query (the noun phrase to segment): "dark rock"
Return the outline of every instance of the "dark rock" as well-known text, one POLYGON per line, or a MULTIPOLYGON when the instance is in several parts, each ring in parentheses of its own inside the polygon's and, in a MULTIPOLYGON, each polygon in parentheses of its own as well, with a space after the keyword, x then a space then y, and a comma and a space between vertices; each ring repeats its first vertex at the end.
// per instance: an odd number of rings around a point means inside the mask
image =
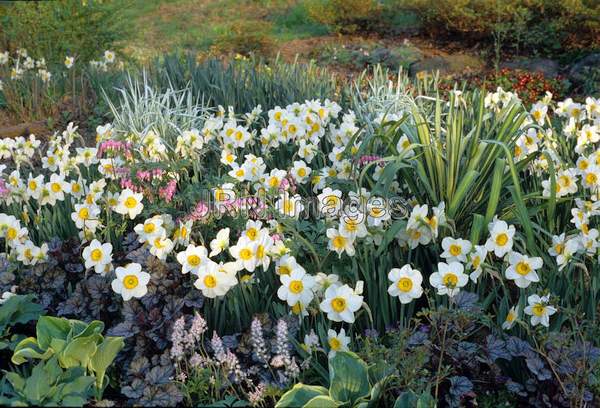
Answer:
POLYGON ((591 71, 596 70, 600 70, 600 53, 594 53, 596 54, 591 54, 583 58, 573 65, 569 71, 569 79, 575 83, 580 84, 584 83, 589 77, 591 71))
POLYGON ((549 59, 538 58, 534 59, 526 59, 514 61, 506 62, 500 64, 500 68, 518 69, 533 72, 539 72, 543 73, 546 77, 554 77, 558 75, 560 67, 557 61, 549 59))
POLYGON ((0 126, 0 138, 12 138, 20 136, 28 136, 31 134, 39 135, 47 132, 47 128, 44 121, 25 123, 13 126, 0 126))
POLYGON ((442 75, 462 74, 481 70, 485 65, 483 61, 478 57, 466 54, 452 54, 445 56, 433 56, 411 64, 409 70, 409 75, 414 76, 420 72, 438 72, 442 75))
POLYGON ((424 71, 429 72, 433 72, 437 71, 442 72, 447 72, 450 66, 448 62, 442 57, 431 57, 414 63, 410 65, 409 72, 410 76, 414 76, 418 73, 424 71))

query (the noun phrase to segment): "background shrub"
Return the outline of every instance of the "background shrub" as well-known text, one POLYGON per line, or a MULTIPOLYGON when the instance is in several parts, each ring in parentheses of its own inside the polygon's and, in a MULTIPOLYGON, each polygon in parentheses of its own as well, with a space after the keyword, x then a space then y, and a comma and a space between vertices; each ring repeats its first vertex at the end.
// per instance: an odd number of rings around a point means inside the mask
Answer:
POLYGON ((403 6, 413 10, 421 17, 425 32, 432 34, 460 35, 473 40, 501 40, 504 46, 518 50, 524 49, 542 54, 552 55, 565 49, 574 49, 600 46, 600 2, 587 0, 502 0, 402 0, 403 6))
POLYGON ((274 39, 269 35, 270 28, 268 24, 258 22, 250 21, 239 21, 229 27, 229 29, 217 37, 212 49, 215 54, 229 54, 238 53, 244 55, 248 55, 252 53, 263 55, 267 55, 271 53, 274 48, 274 39))
POLYGON ((411 23, 400 17, 406 14, 405 10, 399 9, 397 0, 380 1, 374 0, 307 0, 306 5, 309 16, 314 20, 329 27, 334 31, 341 33, 374 32, 383 34, 388 33, 406 28, 405 25, 411 23))
POLYGON ((57 0, 45 2, 1 2, 0 46, 7 49, 26 48, 34 58, 44 58, 51 63, 62 63, 66 55, 76 55, 79 60, 88 61, 99 57, 99 45, 107 49, 119 49, 119 41, 127 37, 127 25, 121 14, 125 4, 122 0, 99 1, 95 0, 57 0))
POLYGON ((309 0, 308 5, 309 15, 314 19, 322 23, 333 27, 336 31, 345 32, 352 32, 357 31, 370 20, 381 12, 381 8, 377 1, 373 0, 328 0, 324 1, 320 0, 309 0))

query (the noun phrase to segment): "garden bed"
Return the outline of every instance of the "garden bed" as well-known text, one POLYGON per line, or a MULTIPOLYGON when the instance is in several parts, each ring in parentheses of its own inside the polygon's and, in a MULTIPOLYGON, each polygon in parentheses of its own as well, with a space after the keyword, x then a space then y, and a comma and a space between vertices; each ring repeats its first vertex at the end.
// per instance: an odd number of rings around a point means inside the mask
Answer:
POLYGON ((0 396, 2 404, 209 405, 299 406, 371 403, 402 406, 528 404, 576 405, 597 403, 598 348, 597 340, 598 254, 597 209, 600 100, 592 99, 555 101, 549 93, 528 104, 510 91, 449 88, 430 75, 393 78, 382 67, 344 87, 326 72, 309 65, 264 64, 246 59, 189 63, 192 57, 172 56, 142 74, 110 71, 122 84, 105 98, 106 113, 113 120, 95 127, 95 138, 83 137, 75 123, 58 129, 43 143, 37 137, 0 139, 3 160, 1 234, 5 249, 0 276, 3 304, 0 308, 4 378, 0 396), (62 393, 32 392, 30 382, 60 388, 62 393), (171 82, 160 82, 167 71, 171 82))
POLYGON ((0 60, 0 406, 195 406, 320 407, 599 406, 600 402, 599 328, 600 262, 600 101, 598 97, 597 8, 577 0, 566 6, 558 2, 511 0, 509 7, 483 7, 481 2, 371 0, 169 1, 102 1, 58 0, 54 2, 1 2, 0 60))

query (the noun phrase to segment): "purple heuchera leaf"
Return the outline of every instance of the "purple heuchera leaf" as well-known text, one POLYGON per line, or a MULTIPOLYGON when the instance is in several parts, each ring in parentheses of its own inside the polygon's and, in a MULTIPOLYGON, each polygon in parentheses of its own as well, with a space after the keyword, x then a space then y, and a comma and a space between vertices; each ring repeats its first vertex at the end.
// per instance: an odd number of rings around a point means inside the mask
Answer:
POLYGON ((121 323, 111 328, 107 332, 107 336, 118 336, 127 338, 133 336, 139 331, 137 326, 134 326, 130 321, 121 322, 121 323))
POLYGON ((529 343, 514 336, 511 336, 506 342, 506 348, 508 352, 514 357, 525 357, 534 356, 535 353, 529 343))
POLYGON ((477 304, 478 300, 478 294, 464 291, 460 291, 453 299, 453 300, 459 309, 474 313, 478 313, 481 309, 479 305, 477 304))
POLYGON ((552 378, 551 372, 547 369, 543 361, 537 356, 531 356, 526 358, 526 362, 527 366, 532 373, 537 377, 539 381, 543 381, 548 380, 552 378))
POLYGON ((506 387, 508 391, 523 397, 527 395, 527 393, 522 385, 514 381, 510 380, 506 382, 506 387))
POLYGON ((467 377, 461 376, 455 376, 449 378, 451 385, 450 392, 453 396, 460 397, 472 391, 473 389, 473 385, 471 381, 467 377))
POLYGON ((150 370, 146 376, 146 382, 153 385, 157 385, 169 383, 171 378, 174 374, 173 366, 155 366, 150 370))
POLYGON ((238 346, 239 342, 237 338, 240 334, 234 334, 232 335, 227 335, 222 337, 222 341, 224 345, 227 349, 234 349, 238 346))
POLYGON ((143 394, 145 387, 144 382, 139 379, 134 379, 130 385, 122 387, 121 391, 126 397, 134 399, 140 398, 143 394))
POLYGON ((486 345, 489 358, 493 363, 500 358, 507 360, 511 360, 511 354, 507 351, 506 346, 506 342, 503 340, 496 337, 492 335, 488 335, 486 338, 486 345))
POLYGON ((408 345, 411 346, 418 346, 424 344, 428 339, 429 338, 428 333, 420 331, 419 331, 410 336, 408 340, 408 345))

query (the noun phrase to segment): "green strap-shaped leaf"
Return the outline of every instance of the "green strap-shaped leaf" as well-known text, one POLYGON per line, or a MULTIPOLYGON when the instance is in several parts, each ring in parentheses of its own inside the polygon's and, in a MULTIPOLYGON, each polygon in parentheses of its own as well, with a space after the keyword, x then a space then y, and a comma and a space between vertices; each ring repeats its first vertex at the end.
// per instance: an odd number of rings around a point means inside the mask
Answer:
POLYGON ((491 221, 496 212, 501 192, 504 173, 506 167, 506 163, 504 159, 498 158, 495 162, 494 167, 491 186, 488 203, 486 211, 485 220, 486 225, 491 221))
POLYGON ((462 203, 462 201, 471 188, 475 179, 479 176, 478 172, 473 170, 468 172, 462 179, 456 190, 454 192, 448 208, 448 217, 453 219, 456 214, 462 203))
POLYGON ((485 227, 486 226, 484 217, 481 214, 473 214, 473 219, 470 236, 470 241, 474 244, 478 244, 480 240, 481 234, 485 227))

